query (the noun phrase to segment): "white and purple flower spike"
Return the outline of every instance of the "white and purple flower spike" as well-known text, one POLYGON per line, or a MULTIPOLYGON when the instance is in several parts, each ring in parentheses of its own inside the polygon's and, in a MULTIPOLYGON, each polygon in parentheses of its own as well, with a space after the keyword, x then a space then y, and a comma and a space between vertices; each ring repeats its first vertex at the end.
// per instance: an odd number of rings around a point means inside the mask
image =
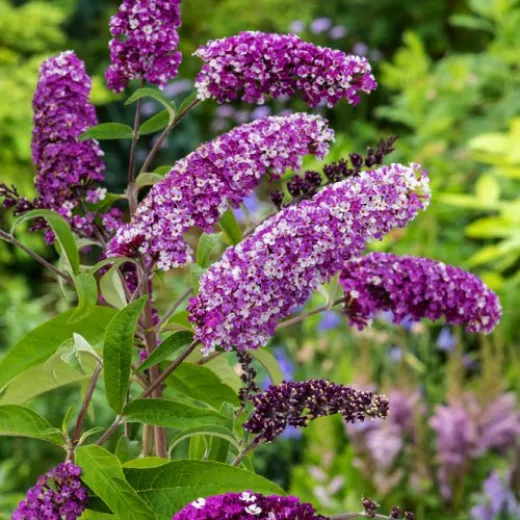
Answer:
POLYGON ((201 278, 199 294, 191 300, 188 308, 190 321, 195 325, 196 339, 200 341, 206 354, 219 347, 229 350, 235 347, 239 350, 256 349, 266 344, 281 320, 286 317, 297 307, 305 303, 315 289, 341 271, 346 261, 361 255, 369 241, 381 238, 392 229, 404 226, 429 204, 429 179, 418 165, 405 166, 394 164, 374 170, 361 172, 358 176, 325 188, 312 199, 284 209, 263 224, 240 244, 227 250, 220 261, 216 262, 201 278))
POLYGON ((311 108, 325 102, 330 108, 343 99, 354 106, 360 102, 360 93, 370 93, 378 87, 371 70, 371 66, 366 58, 353 55, 347 55, 340 51, 318 46, 302 40, 294 34, 285 35, 256 32, 242 32, 237 35, 213 41, 199 48, 194 54, 205 62, 195 81, 199 99, 215 99, 220 103, 230 102, 239 98, 245 102, 263 104, 267 99, 293 95, 299 91, 303 99, 311 108))
POLYGON ((184 265, 192 260, 192 251, 183 236, 191 227, 196 226, 209 233, 213 232, 213 226, 229 207, 238 207, 243 200, 253 192, 265 175, 277 179, 288 169, 299 170, 304 156, 311 154, 323 159, 335 135, 321 116, 302 114, 295 114, 287 117, 270 117, 237 127, 231 131, 200 147, 194 152, 176 163, 165 179, 155 185, 148 196, 139 206, 132 222, 121 229, 109 245, 109 256, 135 256, 137 252, 150 256, 161 270, 167 270, 184 265))
POLYGON ((110 25, 110 31, 113 38, 110 42, 110 48, 111 66, 107 69, 106 77, 109 88, 117 92, 122 92, 130 80, 143 79, 162 88, 166 86, 167 82, 177 76, 179 66, 183 56, 177 49, 179 41, 179 36, 177 30, 181 24, 180 11, 180 0, 123 0, 118 13, 111 18, 110 25))

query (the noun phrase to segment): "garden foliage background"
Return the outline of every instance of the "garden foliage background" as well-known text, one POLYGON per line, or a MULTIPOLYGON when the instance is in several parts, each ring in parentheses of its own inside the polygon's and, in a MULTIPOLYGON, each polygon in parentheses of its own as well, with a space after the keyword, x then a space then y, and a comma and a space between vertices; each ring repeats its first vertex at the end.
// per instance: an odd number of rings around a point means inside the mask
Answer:
MULTIPOLYGON (((398 503, 417 512, 418 518, 511 519, 520 515, 515 494, 520 491, 520 445, 509 435, 520 432, 520 337, 518 326, 520 311, 520 2, 513 0, 377 0, 254 0, 184 0, 180 47, 185 56, 180 77, 167 91, 169 97, 183 99, 193 86, 185 78, 192 78, 199 64, 190 54, 206 40, 250 29, 280 32, 296 31, 310 41, 369 56, 381 88, 354 110, 343 103, 333 112, 324 111, 339 136, 327 162, 364 149, 384 136, 400 135, 393 161, 413 160, 426 166, 432 180, 433 206, 404 231, 393 232, 377 249, 435 258, 476 271, 500 295, 505 312, 500 328, 489 337, 478 338, 449 328, 410 323, 398 328, 382 319, 371 329, 357 334, 336 314, 326 313, 279 333, 272 344, 286 378, 302 379, 320 375, 340 383, 372 387, 388 393, 398 412, 384 425, 371 425, 367 431, 345 429, 339 417, 318 420, 301 434, 286 432, 285 438, 259 450, 255 462, 258 471, 274 479, 303 500, 312 501, 320 511, 332 513, 357 508, 363 493, 378 499, 387 508, 398 503), (438 475, 442 460, 453 454, 445 475, 438 475)), ((41 60, 64 48, 75 49, 95 76, 93 99, 101 119, 124 122, 131 114, 105 86, 103 76, 107 63, 108 18, 119 6, 116 0, 79 0, 25 1, 0 0, 0 177, 3 182, 15 182, 24 195, 32 195, 34 173, 30 158, 31 101, 41 60)), ((0 351, 62 308, 61 288, 27 256, 3 243, 0 248, 0 351)), ((0 518, 7 517, 23 493, 56 459, 56 454, 36 442, 4 440, 0 441, 0 518)), ((239 104, 223 107, 208 102, 187 119, 162 150, 162 164, 169 164, 214 135, 266 113, 239 104)), ((109 191, 120 192, 126 179, 127 140, 102 143, 107 156, 109 191)), ((35 399, 36 406, 56 424, 76 397, 64 389, 35 399)), ((36 234, 20 235, 26 244, 52 258, 53 253, 36 234)), ((164 277, 161 284, 165 301, 183 290, 164 277)), ((298 101, 271 106, 273 112, 298 109, 298 101)), ((248 208, 262 213, 264 203, 255 198, 248 199, 248 208)), ((99 422, 110 413, 94 403, 99 422)), ((144 104, 143 111, 151 116, 156 106, 144 104)))

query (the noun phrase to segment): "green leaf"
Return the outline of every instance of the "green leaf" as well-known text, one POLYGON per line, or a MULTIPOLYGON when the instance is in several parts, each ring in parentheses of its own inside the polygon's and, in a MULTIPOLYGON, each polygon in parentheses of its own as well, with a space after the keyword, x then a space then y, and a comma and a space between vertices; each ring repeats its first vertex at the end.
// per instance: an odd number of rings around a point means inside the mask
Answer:
POLYGON ((102 339, 109 321, 114 317, 115 311, 107 307, 96 307, 85 320, 71 324, 70 319, 74 311, 69 311, 43 324, 32 331, 16 343, 6 354, 0 362, 0 388, 2 388, 14 378, 26 369, 42 363, 55 353, 58 348, 75 333, 82 335, 94 346, 99 343, 102 339))
POLYGON ((63 445, 63 438, 59 432, 52 428, 47 420, 32 410, 21 406, 13 405, 4 405, 0 407, 0 436, 5 436, 28 437, 47 441, 59 445, 63 445))
POLYGON ((105 392, 109 404, 116 413, 120 414, 124 407, 129 386, 132 356, 132 350, 137 323, 147 301, 147 297, 142 297, 123 309, 115 316, 107 327, 104 344, 104 364, 105 392))
POLYGON ((202 366, 187 362, 183 362, 166 380, 166 385, 187 396, 193 399, 206 403, 215 408, 219 409, 223 402, 227 402, 238 405, 238 398, 234 390, 222 382, 220 378, 210 369, 202 366))
MULTIPOLYGON (((240 451, 240 447, 237 443, 236 439, 232 433, 235 443, 228 438, 224 437, 214 436, 211 439, 210 445, 209 460, 212 460, 225 463, 227 461, 230 445, 234 445, 238 453, 240 451)), ((228 418, 228 422, 227 427, 228 431, 233 432, 235 420, 235 407, 229 403, 224 403, 219 410, 221 414, 228 418)))
POLYGON ((118 309, 122 309, 127 306, 127 302, 126 295, 120 273, 118 272, 119 266, 114 266, 107 271, 101 278, 99 284, 101 293, 105 301, 109 304, 118 309))
POLYGON ((197 294, 200 288, 200 279, 204 274, 208 270, 195 263, 191 265, 190 273, 191 283, 194 293, 197 294))
POLYGON ((95 445, 87 445, 79 448, 76 453, 76 464, 82 468, 81 479, 110 509, 120 520, 155 520, 156 516, 143 500, 139 497, 126 480, 119 459, 102 448, 95 445))
POLYGON ((70 319, 70 323, 74 323, 86 319, 96 306, 98 298, 97 282, 93 275, 89 272, 84 272, 74 277, 74 282, 78 296, 78 305, 70 319))
POLYGON ((74 275, 78 275, 80 270, 79 255, 75 239, 68 223, 60 214, 50 210, 39 209, 30 211, 15 219, 10 233, 14 233, 15 229, 25 222, 38 218, 42 218, 46 220, 56 236, 56 240, 60 247, 70 266, 71 270, 74 275))
POLYGON ((236 245, 242 241, 242 232, 237 222, 234 214, 231 208, 229 208, 222 217, 220 221, 220 226, 222 230, 232 245, 236 245))
POLYGON ((194 91, 183 100, 178 110, 178 114, 181 115, 188 109, 189 105, 191 105, 197 98, 198 91, 194 91))
POLYGON ((205 460, 209 452, 209 447, 205 436, 196 436, 190 438, 188 449, 188 458, 191 460, 205 460))
POLYGON ((42 364, 30 368, 24 371, 11 382, 4 391, 0 400, 0 404, 23 404, 35 397, 56 389, 69 385, 76 384, 78 385, 89 380, 97 364, 92 357, 86 357, 82 362, 82 366, 84 373, 80 372, 68 365, 58 357, 54 359, 52 367, 49 366, 49 360, 42 364))
POLYGON ((185 440, 197 436, 204 436, 213 437, 224 440, 233 445, 239 450, 240 448, 238 441, 232 431, 224 426, 212 424, 214 425, 201 426, 184 430, 177 434, 172 440, 169 449, 171 453, 175 447, 185 440))
POLYGON ((211 424, 225 424, 226 418, 217 412, 210 409, 193 407, 182 403, 167 399, 138 399, 129 403, 124 410, 123 414, 128 422, 135 422, 177 429, 186 429, 211 424))
POLYGON ((260 349, 256 350, 251 350, 247 352, 264 367, 267 371, 273 385, 278 385, 282 383, 284 379, 283 374, 275 357, 266 349, 260 349))
POLYGON ((79 349, 76 346, 73 340, 64 343, 57 351, 44 365, 44 369, 53 374, 54 377, 53 369, 56 361, 61 360, 73 369, 79 372, 83 375, 86 375, 81 362, 79 349))
POLYGON ((249 490, 255 493, 285 495, 284 491, 277 485, 262 477, 241 469, 216 462, 190 461, 174 461, 156 468, 140 470, 136 469, 124 469, 125 474, 128 481, 142 499, 155 511, 159 520, 170 520, 173 515, 189 503, 199 498, 231 492, 239 492, 249 490))
POLYGON ((174 118, 176 109, 174 104, 164 93, 159 90, 147 87, 139 89, 132 94, 125 104, 128 105, 133 103, 140 99, 145 97, 149 97, 157 101, 163 105, 168 112, 170 116, 170 120, 174 118))
POLYGON ((147 135, 155 133, 167 127, 170 121, 170 115, 167 110, 163 110, 150 118, 141 125, 139 129, 139 135, 147 135))
POLYGON ((111 514, 103 513, 97 511, 85 510, 81 516, 78 518, 81 520, 117 520, 117 518, 111 514))
POLYGON ((122 464, 131 460, 138 458, 141 452, 141 442, 136 440, 130 440, 125 436, 121 436, 116 445, 115 454, 122 464))
POLYGON ((164 361, 182 348, 191 344, 193 340, 193 335, 191 332, 181 331, 169 336, 161 342, 161 343, 138 368, 139 371, 146 370, 164 361))
POLYGON ((148 457, 143 457, 145 458, 131 460, 123 464, 123 468, 147 469, 151 468, 155 468, 169 463, 168 459, 152 456, 148 457))
POLYGON ((103 123, 87 130, 80 136, 79 140, 84 141, 90 139, 104 140, 127 139, 133 139, 133 130, 129 125, 118 123, 103 123))
POLYGON ((138 264, 136 260, 131 258, 125 257, 118 257, 116 258, 107 258, 99 262, 90 268, 90 273, 94 274, 102 268, 110 264, 112 267, 119 267, 123 264, 128 262, 133 264, 137 266, 138 264))
POLYGON ((188 317, 189 314, 187 310, 183 310, 176 313, 166 321, 163 325, 164 328, 167 324, 169 328, 174 328, 180 330, 192 331, 194 326, 189 322, 188 317))
POLYGON ((135 185, 137 189, 148 186, 151 186, 159 182, 164 179, 164 176, 154 172, 142 172, 136 179, 135 185))
POLYGON ((455 26, 459 27, 463 27, 467 29, 483 30, 494 34, 494 28, 493 24, 488 21, 481 18, 469 15, 459 14, 453 15, 450 19, 450 23, 455 26))
POLYGON ((154 173, 156 173, 162 176, 164 176, 172 170, 172 166, 170 165, 166 165, 158 167, 154 170, 154 173))
POLYGON ((196 256, 196 263, 203 268, 208 268, 211 262, 211 258, 214 254, 218 254, 222 250, 224 246, 221 233, 215 234, 204 234, 200 238, 196 256))

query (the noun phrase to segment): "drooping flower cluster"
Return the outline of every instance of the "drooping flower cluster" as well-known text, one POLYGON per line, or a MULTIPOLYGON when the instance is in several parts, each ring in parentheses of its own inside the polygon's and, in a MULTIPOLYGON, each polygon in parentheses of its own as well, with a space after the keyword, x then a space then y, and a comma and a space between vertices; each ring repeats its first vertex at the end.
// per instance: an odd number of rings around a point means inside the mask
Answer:
POLYGON ((369 62, 363 57, 345 54, 338 50, 320 47, 302 40, 296 34, 285 35, 255 32, 243 32, 234 36, 209 42, 194 53, 205 62, 196 80, 199 99, 213 98, 222 103, 233 101, 240 97, 245 102, 263 104, 269 97, 291 96, 301 90, 303 100, 312 107, 324 102, 331 107, 344 98, 353 106, 360 101, 360 92, 369 93, 377 89, 377 84, 372 74, 369 62))
POLYGON ((312 154, 321 158, 326 154, 334 135, 323 118, 305 114, 295 114, 290 116, 266 118, 247 125, 242 125, 206 144, 185 158, 177 162, 164 180, 155 185, 148 196, 139 206, 131 224, 122 228, 109 246, 109 256, 132 256, 138 252, 151 256, 160 269, 166 270, 183 265, 191 260, 192 253, 183 236, 192 226, 197 226, 210 233, 213 227, 229 206, 238 206, 258 185, 263 176, 269 173, 272 178, 279 178, 288 168, 299 169, 305 155, 312 154))
POLYGON ((285 382, 276 386, 271 386, 263 393, 254 395, 250 399, 255 407, 253 413, 243 426, 245 430, 256 434, 256 442, 270 442, 288 427, 306 427, 309 422, 319 417, 341 414, 346 422, 350 423, 362 421, 368 418, 385 418, 388 414, 388 401, 385 396, 375 395, 371 392, 357 391, 349 387, 332 383, 326 380, 310 380, 302 382, 285 382))
POLYGON ((70 463, 62 463, 39 478, 36 485, 28 491, 25 500, 21 502, 11 517, 12 520, 75 520, 80 517, 86 508, 88 501, 88 490, 83 486, 79 477, 82 469, 70 463))
POLYGON ((201 342, 206 353, 220 347, 228 350, 234 347, 240 350, 255 349, 265 344, 274 333, 278 322, 307 300, 314 290, 341 270, 346 260, 360 255, 366 247, 367 241, 380 238, 391 229, 404 226, 426 207, 429 201, 428 178, 416 164, 409 167, 395 164, 370 171, 361 172, 359 176, 327 187, 312 199, 284 209, 258 227, 256 231, 239 244, 227 250, 220 261, 215 263, 201 278, 200 293, 188 304, 189 318, 196 328, 196 338, 201 342))
POLYGON ((94 108, 88 101, 92 83, 86 72, 84 63, 69 50, 42 63, 37 87, 33 101, 34 115, 34 126, 32 148, 33 159, 37 169, 36 186, 39 196, 34 206, 55 210, 70 221, 74 227, 88 235, 92 234, 93 214, 73 214, 73 210, 78 207, 80 195, 86 197, 87 202, 95 203, 103 198, 106 190, 95 186, 96 182, 103 180, 105 167, 102 159, 103 153, 95 140, 79 141, 80 135, 88 128, 97 125, 97 119, 94 108))
POLYGON ((345 265, 340 278, 348 302, 346 311, 352 324, 362 329, 378 311, 392 311, 396 324, 408 317, 417 321, 424 318, 435 320, 444 317, 448 323, 456 325, 465 324, 468 331, 489 333, 497 324, 501 315, 501 307, 497 296, 475 276, 459 268, 428 259, 382 253, 371 253, 361 259, 352 260, 345 265))
POLYGON ((250 520, 254 518, 258 520, 326 520, 324 516, 318 515, 311 504, 301 503, 298 498, 291 496, 266 496, 258 493, 244 492, 242 493, 230 493, 198 499, 186 506, 174 516, 172 520, 250 520))
POLYGON ((105 73, 109 88, 117 92, 123 91, 130 80, 139 79, 144 79, 153 84, 164 87, 166 83, 177 75, 182 58, 182 54, 177 51, 179 36, 177 30, 181 26, 180 9, 181 0, 123 0, 118 13, 111 18, 110 25, 110 31, 113 38, 110 42, 111 65, 105 73))

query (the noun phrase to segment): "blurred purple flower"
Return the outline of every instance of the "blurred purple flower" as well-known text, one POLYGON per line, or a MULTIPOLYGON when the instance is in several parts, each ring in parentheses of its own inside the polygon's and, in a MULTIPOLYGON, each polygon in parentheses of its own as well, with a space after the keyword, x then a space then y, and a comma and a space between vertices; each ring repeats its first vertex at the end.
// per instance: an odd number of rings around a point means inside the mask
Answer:
POLYGON ((330 38, 334 40, 338 40, 344 38, 347 34, 347 29, 343 26, 335 26, 330 29, 329 34, 330 38))
POLYGON ((512 447, 517 445, 520 434, 520 413, 517 407, 516 396, 512 393, 507 393, 499 396, 486 407, 478 416, 480 420, 479 453, 483 453, 488 450, 495 449, 504 453, 512 447))
POLYGON ((235 121, 240 124, 249 122, 251 119, 251 112, 247 110, 240 110, 235 112, 235 121))
POLYGON ((168 97, 173 97, 182 93, 190 91, 194 85, 192 81, 187 79, 183 79, 170 83, 165 87, 164 92, 168 97))
POLYGON ((142 104, 141 109, 141 114, 144 116, 150 116, 158 112, 158 105, 155 103, 151 101, 147 101, 142 104))
MULTIPOLYGON (((244 199, 243 204, 249 213, 252 214, 258 212, 262 205, 262 203, 258 197, 254 193, 244 199)), ((242 207, 240 207, 234 210, 235 216, 238 222, 242 223, 246 222, 246 215, 242 207)))
POLYGON ((381 51, 377 49, 375 49, 370 52, 371 60, 376 61, 380 61, 383 57, 383 55, 381 51))
POLYGON ((341 317, 337 312, 331 311, 327 311, 322 314, 320 322, 318 326, 318 331, 325 332, 330 330, 336 328, 341 325, 343 321, 341 317))
POLYGON ((352 50, 353 54, 361 56, 365 56, 368 54, 369 50, 368 46, 363 42, 359 42, 354 45, 352 50))
POLYGON ((289 29, 291 33, 296 33, 294 34, 302 33, 305 29, 306 25, 304 21, 302 20, 295 20, 290 24, 289 29))
MULTIPOLYGON (((496 472, 493 472, 483 484, 482 502, 471 509, 471 520, 499 520, 506 517, 515 518, 520 517, 520 507, 508 483, 502 480, 496 472)), ((509 480, 508 478, 503 480, 509 480)))
POLYGON ((401 361, 403 358, 403 350, 399 347, 391 347, 389 350, 389 356, 392 361, 397 362, 401 361))
POLYGON ((456 344, 455 338, 448 327, 443 327, 437 339, 437 345, 440 350, 448 352, 452 352, 456 344))
POLYGON ((268 106, 263 105, 256 108, 252 111, 251 116, 251 120, 263 119, 264 118, 269 117, 272 113, 272 109, 268 106))
POLYGON ((318 34, 326 31, 330 29, 332 23, 330 19, 325 17, 321 17, 316 19, 312 22, 310 27, 312 32, 315 34, 318 34))
POLYGON ((236 113, 236 109, 231 105, 219 105, 216 110, 216 116, 222 118, 232 118, 234 117, 236 113))

